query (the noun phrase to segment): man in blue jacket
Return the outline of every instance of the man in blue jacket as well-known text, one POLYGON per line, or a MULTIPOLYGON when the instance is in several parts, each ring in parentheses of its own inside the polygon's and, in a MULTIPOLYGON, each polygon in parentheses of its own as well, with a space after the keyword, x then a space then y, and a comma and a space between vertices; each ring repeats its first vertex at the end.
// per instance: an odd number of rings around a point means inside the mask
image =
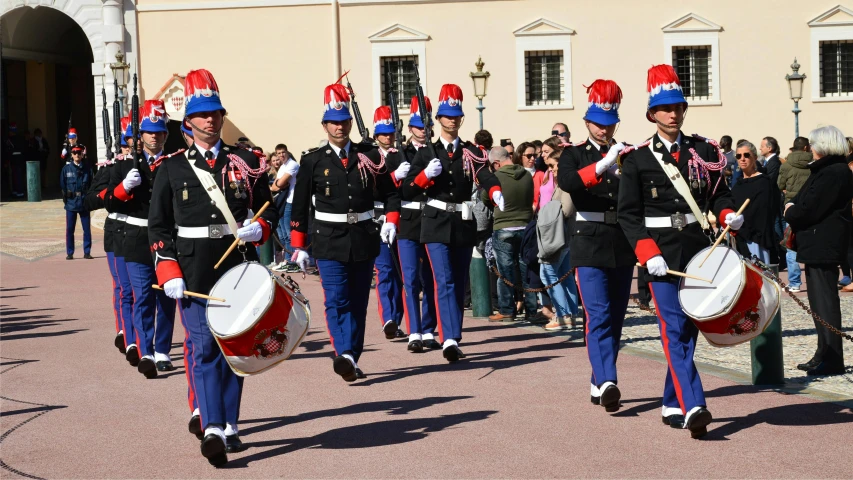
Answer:
POLYGON ((93 259, 90 254, 92 242, 90 223, 90 213, 84 204, 84 196, 91 186, 92 178, 91 169, 83 163, 84 151, 83 146, 73 146, 71 150, 72 161, 68 163, 61 169, 60 182, 66 213, 66 242, 67 260, 72 260, 75 248, 74 237, 78 214, 83 229, 84 245, 84 259, 93 259))

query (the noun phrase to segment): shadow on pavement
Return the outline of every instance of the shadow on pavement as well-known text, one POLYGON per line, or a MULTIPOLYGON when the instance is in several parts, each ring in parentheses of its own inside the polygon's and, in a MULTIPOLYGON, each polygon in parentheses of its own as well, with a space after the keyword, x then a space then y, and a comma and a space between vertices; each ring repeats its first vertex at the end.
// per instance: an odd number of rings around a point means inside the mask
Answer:
MULTIPOLYGON (((14 307, 4 306, 0 311, 0 341, 5 341, 35 338, 43 338, 68 335, 80 332, 87 329, 73 329, 58 331, 20 333, 58 326, 66 322, 78 321, 78 319, 71 318, 67 319, 55 319, 53 314, 44 314, 30 315, 33 313, 54 311, 59 309, 54 307, 37 309, 19 309, 14 307)), ((35 288, 33 287, 19 287, 23 288, 35 288)))

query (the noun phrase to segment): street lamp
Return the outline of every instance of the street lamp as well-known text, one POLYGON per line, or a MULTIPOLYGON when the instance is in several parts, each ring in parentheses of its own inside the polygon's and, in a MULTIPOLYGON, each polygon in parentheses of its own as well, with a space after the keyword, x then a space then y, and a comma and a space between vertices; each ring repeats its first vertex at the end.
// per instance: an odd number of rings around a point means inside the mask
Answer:
POLYGON ((483 130, 483 111, 485 108, 483 105, 483 99, 487 93, 487 86, 490 75, 489 71, 483 72, 484 63, 480 56, 475 64, 477 71, 469 74, 473 81, 474 85, 474 94, 478 99, 479 103, 477 109, 479 111, 480 119, 480 130, 483 130))
POLYGON ((800 67, 795 56, 794 62, 791 66, 793 73, 786 75, 785 79, 786 79, 789 85, 790 97, 794 102, 794 108, 792 111, 795 116, 795 137, 799 137, 799 132, 798 115, 801 111, 798 106, 798 102, 802 97, 803 85, 806 75, 798 73, 800 67))
POLYGON ((122 113, 125 113, 125 90, 129 68, 128 64, 124 62, 124 55, 120 50, 115 54, 116 62, 111 64, 110 67, 117 82, 118 86, 118 96, 120 103, 122 113))

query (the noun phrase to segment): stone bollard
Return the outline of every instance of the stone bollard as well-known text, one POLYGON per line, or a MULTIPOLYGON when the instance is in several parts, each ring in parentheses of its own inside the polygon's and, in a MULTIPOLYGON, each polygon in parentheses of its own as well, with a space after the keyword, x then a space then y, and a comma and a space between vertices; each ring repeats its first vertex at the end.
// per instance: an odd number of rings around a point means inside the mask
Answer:
MULTIPOLYGON (((776 385, 785 383, 784 372, 781 315, 781 303, 779 310, 775 316, 768 325, 765 331, 750 341, 752 376, 752 384, 757 385, 776 385)), ((778 277, 779 265, 771 265, 772 270, 778 277)), ((782 295, 786 295, 783 290, 782 295)))
POLYGON ((491 291, 489 285, 489 274, 486 259, 480 254, 478 249, 474 247, 469 272, 471 292, 472 316, 476 318, 484 318, 488 317, 492 314, 491 307, 491 291))
POLYGON ((38 161, 27 161, 26 172, 27 198, 29 202, 39 202, 42 200, 41 195, 40 164, 38 161))

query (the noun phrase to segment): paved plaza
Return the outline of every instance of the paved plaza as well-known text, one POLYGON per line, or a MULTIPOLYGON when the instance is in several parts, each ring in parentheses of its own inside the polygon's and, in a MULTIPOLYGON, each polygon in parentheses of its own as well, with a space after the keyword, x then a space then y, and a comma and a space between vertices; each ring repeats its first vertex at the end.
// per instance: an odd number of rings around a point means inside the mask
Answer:
MULTIPOLYGON (((671 477, 849 478, 853 463, 849 450, 853 418, 853 369, 841 377, 807 379, 794 366, 811 355, 816 341, 811 320, 789 298, 782 304, 786 385, 777 387, 750 386, 749 345, 719 350, 702 341, 696 353, 714 420, 705 439, 692 441, 687 433, 660 424, 660 398, 665 372, 655 318, 631 305, 618 366, 624 406, 613 415, 589 403, 589 366, 580 330, 552 334, 523 323, 498 324, 466 317, 462 346, 469 358, 451 366, 438 353, 410 354, 404 342, 384 340, 375 302, 371 297, 365 352, 359 364, 369 378, 348 385, 331 371, 331 352, 322 311, 322 294, 317 276, 299 281, 313 308, 311 328, 298 351, 280 367, 246 380, 239 427, 247 451, 231 456, 227 468, 215 471, 198 453, 198 441, 185 430, 189 415, 182 355, 183 330, 176 326, 172 355, 178 370, 147 381, 112 346, 114 317, 110 305, 111 283, 101 245, 102 231, 93 228, 95 260, 64 260, 64 215, 60 201, 3 203, 0 213, 0 478, 556 478, 671 477)), ((853 295, 842 295, 845 331, 852 331, 853 295)), ((845 342, 847 364, 853 363, 852 342, 845 342)))

